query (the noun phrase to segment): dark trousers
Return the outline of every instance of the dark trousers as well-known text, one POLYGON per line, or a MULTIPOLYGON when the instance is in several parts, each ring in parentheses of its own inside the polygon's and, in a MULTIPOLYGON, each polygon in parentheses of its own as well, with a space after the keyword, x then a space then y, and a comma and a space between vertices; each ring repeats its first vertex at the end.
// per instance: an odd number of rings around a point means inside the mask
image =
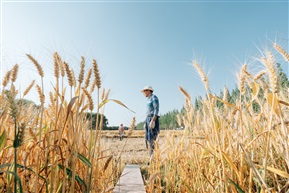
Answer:
POLYGON ((155 142, 160 131, 159 124, 159 118, 158 116, 155 122, 155 128, 151 129, 149 126, 149 124, 151 121, 153 117, 152 116, 148 116, 146 119, 145 124, 145 133, 146 147, 150 149, 150 156, 152 156, 155 148, 155 142))

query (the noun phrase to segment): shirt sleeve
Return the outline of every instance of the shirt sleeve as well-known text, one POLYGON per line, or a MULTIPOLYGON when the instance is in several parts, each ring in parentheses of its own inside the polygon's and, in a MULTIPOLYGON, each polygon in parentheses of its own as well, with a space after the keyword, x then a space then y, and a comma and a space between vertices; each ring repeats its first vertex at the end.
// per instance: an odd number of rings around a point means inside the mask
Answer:
POLYGON ((157 97, 157 96, 154 95, 153 98, 152 103, 154 108, 153 113, 154 115, 158 116, 159 110, 159 101, 157 97))

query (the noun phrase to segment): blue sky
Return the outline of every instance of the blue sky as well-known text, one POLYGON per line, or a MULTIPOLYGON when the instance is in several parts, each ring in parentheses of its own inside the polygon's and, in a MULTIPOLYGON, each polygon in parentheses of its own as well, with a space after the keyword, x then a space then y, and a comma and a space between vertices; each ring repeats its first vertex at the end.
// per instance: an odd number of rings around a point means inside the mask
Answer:
MULTIPOLYGON (((90 66, 92 59, 96 59, 99 65, 103 88, 112 90, 109 98, 120 100, 137 114, 131 112, 115 103, 108 103, 105 108, 105 114, 109 121, 109 126, 122 124, 129 126, 134 115, 139 123, 145 119, 145 108, 146 100, 140 91, 145 85, 152 85, 160 101, 160 113, 163 114, 174 109, 181 109, 184 103, 184 98, 177 86, 182 86, 193 98, 199 95, 204 96, 205 91, 204 86, 195 70, 191 65, 191 61, 197 59, 207 72, 212 92, 217 94, 226 86, 230 89, 234 88, 237 83, 236 75, 244 62, 248 63, 250 68, 255 72, 259 68, 254 59, 260 55, 259 49, 270 48, 273 42, 277 42, 288 51, 288 1, 144 1, 44 1, 9 1, 1 0, 1 56, 2 76, 17 63, 21 66, 18 78, 19 89, 24 90, 33 79, 39 80, 36 70, 26 57, 27 52, 36 58, 45 70, 45 90, 49 91, 54 81, 52 56, 56 50, 72 67, 78 75, 80 57, 84 56, 86 60, 86 68, 90 66)), ((32 90, 28 97, 39 104, 39 100, 36 90, 32 90)), ((284 70, 288 73, 288 65, 283 63, 284 70)))

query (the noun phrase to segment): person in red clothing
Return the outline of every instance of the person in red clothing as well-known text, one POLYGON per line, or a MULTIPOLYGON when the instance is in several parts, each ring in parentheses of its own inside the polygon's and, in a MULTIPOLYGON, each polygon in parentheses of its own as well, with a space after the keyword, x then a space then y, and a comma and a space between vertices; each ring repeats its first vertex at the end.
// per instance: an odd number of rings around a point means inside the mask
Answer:
POLYGON ((121 142, 123 140, 124 130, 123 124, 120 124, 118 131, 119 129, 119 136, 121 142))

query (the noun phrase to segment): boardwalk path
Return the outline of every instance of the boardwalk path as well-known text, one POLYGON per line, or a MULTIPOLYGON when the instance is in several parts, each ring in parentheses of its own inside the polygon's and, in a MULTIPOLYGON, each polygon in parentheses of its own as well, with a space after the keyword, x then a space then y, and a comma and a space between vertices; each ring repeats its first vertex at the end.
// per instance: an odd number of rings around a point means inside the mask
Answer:
POLYGON ((145 190, 143 179, 141 175, 140 168, 138 165, 128 164, 127 164, 124 169, 119 180, 116 185, 113 191, 113 193, 143 193, 147 192, 145 190))

